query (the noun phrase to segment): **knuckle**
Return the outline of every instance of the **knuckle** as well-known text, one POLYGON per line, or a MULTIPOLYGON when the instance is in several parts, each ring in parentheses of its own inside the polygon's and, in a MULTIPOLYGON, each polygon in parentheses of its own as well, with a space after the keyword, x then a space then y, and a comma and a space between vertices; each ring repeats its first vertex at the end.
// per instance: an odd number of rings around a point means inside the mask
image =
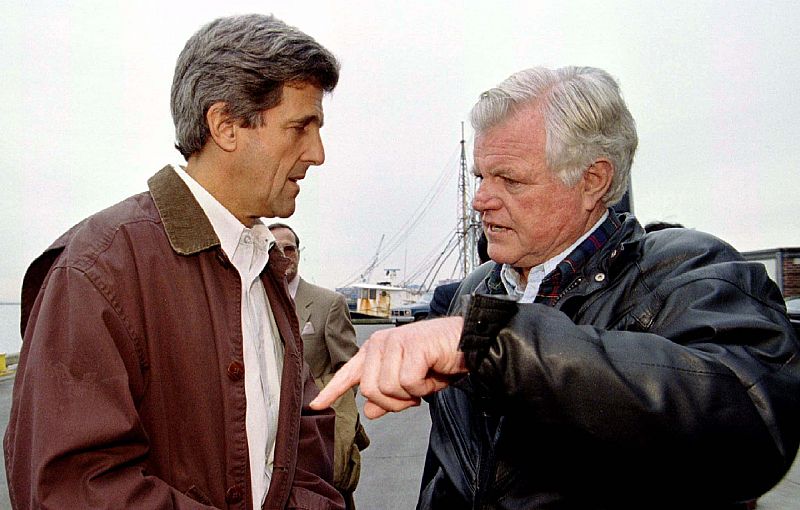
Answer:
POLYGON ((417 386, 419 382, 417 377, 413 375, 410 371, 405 371, 400 374, 400 379, 399 383, 402 388, 406 390, 413 388, 417 386))
POLYGON ((369 400, 371 400, 379 394, 378 387, 377 389, 376 385, 369 381, 362 381, 362 382, 359 388, 363 396, 369 400))
POLYGON ((379 385, 379 389, 381 393, 386 395, 393 396, 400 394, 400 386, 392 381, 388 381, 384 380, 379 385))

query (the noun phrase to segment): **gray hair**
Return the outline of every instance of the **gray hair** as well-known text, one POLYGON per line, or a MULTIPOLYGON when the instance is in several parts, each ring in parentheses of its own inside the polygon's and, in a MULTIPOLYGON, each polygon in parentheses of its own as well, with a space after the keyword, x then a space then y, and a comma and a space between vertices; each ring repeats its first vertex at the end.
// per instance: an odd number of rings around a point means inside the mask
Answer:
POLYGON ((622 98, 618 83, 604 70, 588 67, 566 67, 554 70, 538 67, 516 72, 496 87, 482 94, 471 112, 471 122, 477 135, 501 123, 526 106, 536 104, 543 114, 547 140, 545 149, 548 167, 559 175, 564 183, 571 186, 577 182, 589 166, 600 157, 608 158, 613 163, 614 173, 611 184, 603 199, 605 205, 612 206, 621 200, 628 187, 632 162, 638 143, 635 122, 622 98))
POLYGON ((205 144, 210 133, 205 117, 210 107, 217 102, 225 102, 227 113, 247 127, 263 126, 263 112, 278 105, 282 98, 283 84, 291 82, 311 83, 328 93, 335 88, 339 77, 339 63, 333 55, 308 35, 272 16, 253 14, 216 19, 204 26, 188 40, 177 61, 171 91, 171 109, 176 131, 176 147, 186 159, 200 151, 205 144))

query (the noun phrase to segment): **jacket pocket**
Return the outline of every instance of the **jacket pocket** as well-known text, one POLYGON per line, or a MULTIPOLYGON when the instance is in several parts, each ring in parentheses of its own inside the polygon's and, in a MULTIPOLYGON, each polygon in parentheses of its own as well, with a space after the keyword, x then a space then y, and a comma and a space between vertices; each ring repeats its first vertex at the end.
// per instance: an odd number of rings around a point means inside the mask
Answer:
POLYGON ((196 486, 192 486, 183 494, 198 502, 206 505, 213 506, 213 502, 196 486))

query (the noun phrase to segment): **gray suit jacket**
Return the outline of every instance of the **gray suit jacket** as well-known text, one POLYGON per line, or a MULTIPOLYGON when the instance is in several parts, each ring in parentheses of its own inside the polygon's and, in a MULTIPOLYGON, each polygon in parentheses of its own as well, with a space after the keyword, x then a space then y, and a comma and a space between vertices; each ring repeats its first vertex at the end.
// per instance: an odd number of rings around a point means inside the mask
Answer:
POLYGON ((335 372, 358 351, 355 332, 344 296, 336 292, 311 284, 300 278, 295 301, 304 348, 304 357, 311 369, 312 376, 316 379, 335 372))
MULTIPOLYGON (((335 372, 358 351, 355 332, 344 295, 309 283, 300 278, 295 301, 304 348, 304 357, 319 388, 323 388, 330 380, 335 372)), ((360 474, 360 451, 369 446, 369 439, 361 425, 355 399, 355 391, 348 391, 331 406, 336 413, 334 451, 334 486, 344 494, 346 500, 350 497, 350 503, 348 508, 352 508, 352 493, 356 488, 360 474)))

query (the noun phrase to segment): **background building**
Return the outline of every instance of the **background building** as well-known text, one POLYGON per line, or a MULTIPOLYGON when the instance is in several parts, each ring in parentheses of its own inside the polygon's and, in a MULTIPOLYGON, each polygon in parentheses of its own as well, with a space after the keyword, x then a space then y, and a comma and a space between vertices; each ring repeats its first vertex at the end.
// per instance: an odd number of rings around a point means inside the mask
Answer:
POLYGON ((747 260, 760 262, 764 264, 770 277, 775 281, 785 297, 800 296, 800 247, 792 247, 788 248, 780 248, 743 252, 741 253, 747 260))

